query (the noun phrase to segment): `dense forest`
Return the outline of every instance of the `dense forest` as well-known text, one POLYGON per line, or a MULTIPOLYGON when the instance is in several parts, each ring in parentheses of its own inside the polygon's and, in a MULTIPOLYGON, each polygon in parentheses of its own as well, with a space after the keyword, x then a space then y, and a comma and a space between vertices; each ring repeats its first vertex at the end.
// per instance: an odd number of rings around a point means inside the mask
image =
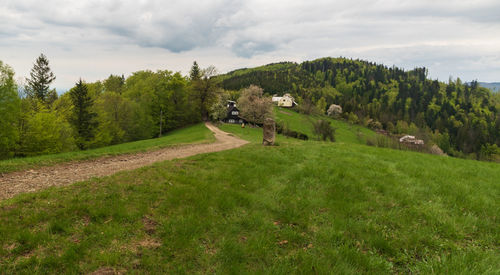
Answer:
POLYGON ((209 115, 207 110, 215 95, 217 88, 212 77, 214 72, 213 68, 200 69, 195 61, 190 77, 166 70, 152 71, 139 71, 126 78, 119 75, 110 75, 106 80, 88 83, 81 79, 76 82, 75 86, 65 93, 58 95, 54 89, 50 89, 50 85, 57 77, 51 72, 48 59, 42 54, 36 61, 25 84, 16 83, 13 70, 7 65, 0 62, 0 159, 38 155, 88 149, 161 136, 165 132, 201 121, 209 115))
POLYGON ((311 61, 307 61, 300 64, 289 62, 277 63, 250 69, 242 69, 218 76, 218 83, 225 89, 238 90, 252 84, 261 86, 268 95, 290 93, 296 97, 299 104, 305 105, 313 103, 324 114, 330 104, 342 105, 344 118, 370 126, 382 128, 392 133, 406 133, 415 134, 434 142, 449 155, 481 159, 497 158, 500 154, 500 95, 491 93, 488 89, 479 86, 477 82, 463 83, 460 79, 450 80, 446 83, 427 78, 427 68, 417 68, 408 71, 395 67, 390 67, 366 61, 341 58, 324 58, 311 61))

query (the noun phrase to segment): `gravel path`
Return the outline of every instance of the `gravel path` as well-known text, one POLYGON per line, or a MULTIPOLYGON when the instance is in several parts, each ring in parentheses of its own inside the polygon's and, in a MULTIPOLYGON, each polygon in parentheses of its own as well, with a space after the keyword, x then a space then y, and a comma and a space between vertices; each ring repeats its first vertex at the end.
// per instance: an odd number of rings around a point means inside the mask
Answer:
POLYGON ((93 177, 100 177, 110 175, 125 170, 130 170, 149 165, 156 162, 161 161, 187 157, 198 154, 221 151, 239 147, 249 142, 238 138, 227 133, 206 122, 205 126, 214 133, 216 140, 214 143, 204 144, 198 144, 164 148, 156 151, 100 158, 87 161, 65 163, 47 167, 43 167, 35 170, 21 171, 0 175, 0 200, 11 198, 17 194, 37 191, 52 186, 62 186, 89 179, 93 177))

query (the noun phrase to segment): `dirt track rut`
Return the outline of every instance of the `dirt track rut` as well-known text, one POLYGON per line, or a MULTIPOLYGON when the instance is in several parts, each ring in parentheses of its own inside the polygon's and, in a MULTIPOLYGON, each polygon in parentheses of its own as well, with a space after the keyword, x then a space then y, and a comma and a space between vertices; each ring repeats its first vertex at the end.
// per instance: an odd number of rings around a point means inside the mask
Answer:
POLYGON ((125 170, 131 170, 146 166, 159 161, 171 160, 177 158, 182 158, 204 153, 214 152, 236 148, 248 143, 247 141, 238 138, 227 133, 206 122, 205 126, 215 134, 216 142, 205 144, 198 144, 169 147, 155 151, 100 158, 87 161, 65 163, 52 166, 44 167, 34 170, 22 171, 5 174, 0 177, 0 200, 11 198, 17 194, 37 191, 52 186, 59 186, 68 185, 72 183, 89 179, 93 177, 100 177, 110 175, 125 170))

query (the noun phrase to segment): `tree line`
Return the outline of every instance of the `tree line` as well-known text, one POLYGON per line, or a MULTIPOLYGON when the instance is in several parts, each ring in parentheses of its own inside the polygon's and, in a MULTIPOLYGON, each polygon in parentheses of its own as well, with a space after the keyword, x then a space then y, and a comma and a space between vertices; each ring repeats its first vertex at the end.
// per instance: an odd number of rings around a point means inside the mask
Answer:
POLYGON ((89 82, 79 79, 69 91, 59 95, 50 86, 56 77, 51 70, 46 56, 42 54, 36 60, 30 74, 23 85, 15 82, 12 68, 0 61, 0 159, 82 150, 161 136, 168 131, 201 121, 209 117, 209 111, 219 92, 212 76, 217 72, 213 66, 202 70, 195 61, 189 76, 184 76, 179 73, 166 70, 151 71, 147 70, 136 72, 126 78, 122 75, 111 75, 103 81, 89 82))
POLYGON ((416 68, 410 71, 369 62, 342 58, 324 58, 299 64, 291 62, 277 63, 250 69, 241 69, 219 76, 213 66, 201 69, 195 61, 188 76, 166 70, 136 72, 126 78, 122 75, 111 75, 105 80, 88 83, 81 79, 77 80, 74 87, 60 96, 50 86, 56 76, 51 72, 48 59, 42 54, 36 61, 24 85, 15 82, 13 69, 0 61, 0 159, 80 150, 157 137, 171 130, 208 119, 221 121, 227 114, 227 100, 237 101, 243 117, 253 123, 258 124, 271 114, 269 95, 291 93, 299 104, 298 111, 306 113, 325 114, 333 103, 342 106, 343 112, 339 118, 396 134, 414 134, 436 144, 449 155, 482 159, 500 158, 500 94, 493 94, 487 89, 480 87, 477 82, 463 83, 460 79, 450 80, 446 83, 429 79, 425 68, 416 68))
POLYGON ((342 117, 350 121, 397 134, 416 134, 435 143, 449 155, 481 159, 500 158, 500 96, 478 85, 477 80, 465 84, 458 78, 454 80, 450 78, 447 83, 427 78, 427 68, 417 68, 408 71, 395 67, 387 67, 383 65, 365 61, 342 58, 324 58, 311 61, 307 61, 300 64, 289 62, 276 63, 256 68, 237 70, 218 77, 221 88, 238 90, 252 84, 261 86, 268 95, 290 93, 297 99, 301 111, 325 113, 331 104, 341 105, 343 109, 342 117))

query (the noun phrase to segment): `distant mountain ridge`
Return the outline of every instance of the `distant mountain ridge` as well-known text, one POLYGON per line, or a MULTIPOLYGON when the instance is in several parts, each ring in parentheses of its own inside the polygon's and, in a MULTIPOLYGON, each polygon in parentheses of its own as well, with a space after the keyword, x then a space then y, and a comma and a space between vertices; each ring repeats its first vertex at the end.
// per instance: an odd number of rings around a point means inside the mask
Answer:
POLYGON ((487 88, 494 92, 500 92, 500 82, 489 82, 491 83, 485 82, 478 82, 478 84, 482 87, 487 88))

